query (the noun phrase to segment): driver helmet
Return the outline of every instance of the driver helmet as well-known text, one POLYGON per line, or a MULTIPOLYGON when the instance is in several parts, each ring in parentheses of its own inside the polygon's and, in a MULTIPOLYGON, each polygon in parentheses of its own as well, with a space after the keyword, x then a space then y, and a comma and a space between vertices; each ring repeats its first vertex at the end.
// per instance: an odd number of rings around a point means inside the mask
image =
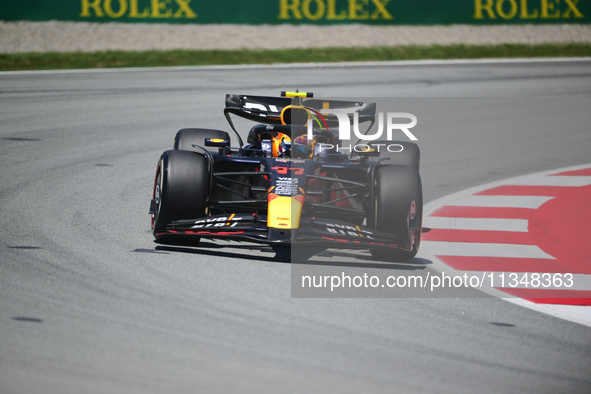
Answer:
POLYGON ((292 147, 292 157, 311 159, 313 157, 316 143, 316 139, 308 139, 307 134, 303 134, 303 135, 296 137, 293 142, 292 147))
POLYGON ((282 133, 272 133, 271 147, 272 157, 284 157, 289 155, 289 151, 291 147, 291 141, 290 137, 286 134, 282 133))

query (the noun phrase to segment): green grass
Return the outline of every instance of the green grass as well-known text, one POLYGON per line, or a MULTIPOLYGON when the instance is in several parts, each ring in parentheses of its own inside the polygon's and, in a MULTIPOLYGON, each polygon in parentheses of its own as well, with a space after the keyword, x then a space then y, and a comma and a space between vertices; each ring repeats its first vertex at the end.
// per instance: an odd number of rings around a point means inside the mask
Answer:
POLYGON ((574 57, 591 56, 591 44, 546 44, 542 45, 470 45, 383 47, 361 48, 328 48, 273 50, 185 50, 132 52, 126 51, 116 51, 85 53, 40 53, 0 54, 0 71, 26 70, 73 69, 100 68, 183 66, 284 63, 315 62, 376 61, 435 59, 468 59, 491 58, 540 57, 574 57))

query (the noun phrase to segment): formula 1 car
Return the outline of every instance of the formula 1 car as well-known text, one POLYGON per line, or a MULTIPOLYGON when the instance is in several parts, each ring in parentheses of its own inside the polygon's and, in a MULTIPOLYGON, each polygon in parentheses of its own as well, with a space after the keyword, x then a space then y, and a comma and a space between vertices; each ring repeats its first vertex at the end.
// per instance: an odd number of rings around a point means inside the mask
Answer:
POLYGON ((202 237, 255 242, 269 245, 278 250, 302 245, 306 248, 350 248, 370 250, 373 256, 380 259, 403 261, 415 257, 420 244, 423 206, 421 181, 419 173, 420 152, 416 144, 406 141, 373 141, 369 143, 344 146, 338 133, 340 119, 328 110, 337 109, 359 123, 373 125, 376 118, 376 103, 314 99, 312 93, 298 92, 282 92, 281 97, 226 94, 224 114, 239 142, 239 147, 232 147, 229 133, 220 130, 193 128, 182 129, 176 134, 173 150, 164 151, 158 163, 150 208, 153 233, 157 243, 194 244, 202 237), (231 115, 261 123, 251 128, 245 145, 234 125, 231 115))

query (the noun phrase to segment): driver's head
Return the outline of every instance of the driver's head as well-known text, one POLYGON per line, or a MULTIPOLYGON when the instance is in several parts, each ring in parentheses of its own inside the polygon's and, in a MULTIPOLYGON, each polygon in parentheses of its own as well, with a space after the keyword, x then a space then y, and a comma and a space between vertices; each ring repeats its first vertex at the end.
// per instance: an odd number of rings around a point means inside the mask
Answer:
POLYGON ((316 140, 314 139, 308 139, 306 134, 301 135, 295 138, 292 144, 292 157, 299 158, 305 158, 309 159, 313 157, 316 140))
POLYGON ((287 134, 274 132, 272 135, 272 141, 271 139, 272 147, 272 157, 284 157, 289 155, 289 151, 291 147, 291 140, 287 134))

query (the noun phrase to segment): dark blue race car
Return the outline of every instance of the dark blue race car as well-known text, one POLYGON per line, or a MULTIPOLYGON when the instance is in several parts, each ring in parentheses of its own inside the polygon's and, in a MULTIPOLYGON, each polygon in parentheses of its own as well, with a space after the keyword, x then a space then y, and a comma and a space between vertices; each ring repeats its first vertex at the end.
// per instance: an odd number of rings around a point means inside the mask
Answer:
POLYGON ((363 144, 348 145, 339 138, 339 119, 328 109, 338 109, 347 113, 351 120, 371 125, 375 122, 376 103, 314 99, 311 93, 283 92, 281 97, 252 96, 227 94, 224 113, 237 139, 238 146, 233 148, 229 133, 220 130, 193 128, 181 129, 176 135, 173 149, 164 152, 158 163, 150 209, 153 233, 157 242, 195 245, 200 238, 220 238, 268 244, 277 249, 300 246, 354 248, 368 249, 378 258, 401 261, 415 257, 420 244, 423 202, 419 169, 420 153, 417 144, 405 141, 373 141, 363 144), (259 123, 250 130, 247 141, 243 142, 233 123, 231 114, 259 123))

